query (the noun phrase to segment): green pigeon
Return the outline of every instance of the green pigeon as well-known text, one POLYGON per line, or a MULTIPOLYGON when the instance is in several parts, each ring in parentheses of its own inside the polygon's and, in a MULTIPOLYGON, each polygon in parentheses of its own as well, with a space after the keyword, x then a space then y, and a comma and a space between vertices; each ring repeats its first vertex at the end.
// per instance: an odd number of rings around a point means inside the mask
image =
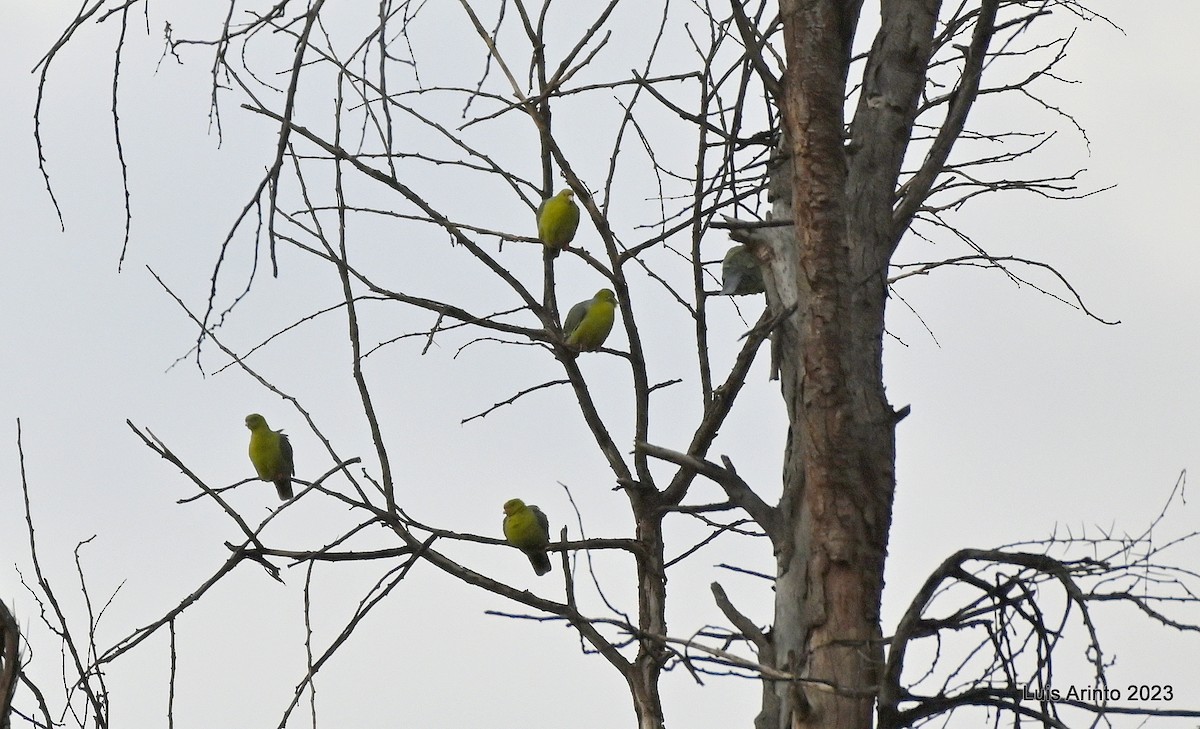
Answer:
POLYGON ((575 304, 569 311, 563 325, 567 346, 577 351, 595 351, 601 347, 611 331, 614 323, 617 300, 614 292, 609 289, 600 289, 593 298, 575 304))
POLYGON ((535 505, 528 506, 520 499, 513 498, 505 502, 503 508, 505 515, 502 526, 506 540, 526 554, 536 574, 540 577, 551 570, 551 563, 547 550, 549 543, 549 524, 546 515, 535 505))
POLYGON ((264 417, 259 414, 251 414, 245 417, 246 427, 250 429, 249 457, 260 479, 274 482, 279 499, 286 501, 294 496, 291 483, 294 470, 293 461, 293 452, 288 437, 281 431, 274 431, 270 429, 264 417))
POLYGON ((580 211, 578 205, 574 200, 574 192, 570 189, 564 189, 552 197, 542 202, 537 211, 538 236, 553 258, 573 240, 580 221, 580 211))
POLYGON ((753 253, 743 245, 736 245, 727 251, 722 264, 722 276, 723 286, 720 295, 733 296, 746 295, 763 293, 765 290, 761 268, 753 253))

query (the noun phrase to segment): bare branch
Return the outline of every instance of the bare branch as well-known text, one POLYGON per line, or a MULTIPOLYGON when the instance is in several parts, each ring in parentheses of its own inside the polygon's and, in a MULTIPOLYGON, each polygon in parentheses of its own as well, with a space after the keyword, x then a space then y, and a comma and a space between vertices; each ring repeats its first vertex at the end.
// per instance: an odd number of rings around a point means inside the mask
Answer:
POLYGON ((642 442, 637 442, 634 447, 653 457, 670 462, 696 474, 705 476, 722 487, 731 501, 744 509, 774 542, 777 538, 778 516, 775 509, 766 504, 732 468, 732 464, 728 462, 724 468, 701 458, 642 442))

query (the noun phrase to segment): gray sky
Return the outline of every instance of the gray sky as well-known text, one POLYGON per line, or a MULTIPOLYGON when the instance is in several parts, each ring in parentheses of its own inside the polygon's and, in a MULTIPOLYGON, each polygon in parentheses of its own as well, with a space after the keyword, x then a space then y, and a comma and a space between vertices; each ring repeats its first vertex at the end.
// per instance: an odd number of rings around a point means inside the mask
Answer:
MULTIPOLYGON (((15 419, 20 417, 43 566, 60 592, 72 591, 74 544, 97 534, 82 554, 96 600, 123 584, 99 628, 105 646, 173 606, 222 563, 238 529, 207 501, 177 505, 194 490, 176 470, 142 446, 123 421, 151 429, 213 486, 250 477, 242 417, 255 410, 292 435, 301 477, 312 478, 329 465, 297 413, 238 370, 203 376, 188 360, 169 368, 194 342, 193 326, 145 270, 150 265, 192 306, 202 306, 217 245, 274 150, 269 127, 227 104, 224 144, 208 133, 206 58, 156 66, 162 17, 154 16, 150 40, 139 32, 126 61, 122 113, 134 208, 133 236, 123 273, 117 273, 123 218, 108 106, 113 27, 93 28, 61 57, 45 103, 43 137, 67 229, 61 233, 36 167, 31 127, 36 77, 28 73, 74 11, 74 4, 0 0, 0 24, 15 31, 1 47, 0 165, 0 592, 33 636, 34 668, 52 675, 59 658, 12 566, 30 575, 20 499, 15 419)), ((1125 33, 1092 22, 1075 38, 1061 74, 1081 81, 1049 95, 1087 129, 1090 149, 1075 136, 1054 147, 1063 171, 1086 166, 1083 187, 1118 187, 1083 200, 1053 203, 1018 193, 981 200, 960 220, 989 252, 1038 258, 1062 270, 1098 316, 1123 322, 1112 328, 992 273, 956 269, 909 281, 899 291, 937 338, 896 300, 890 310, 886 381, 891 402, 914 407, 898 431, 898 482, 884 621, 886 632, 924 576, 952 551, 1044 537, 1053 530, 1139 532, 1160 510, 1177 479, 1199 456, 1195 273, 1200 267, 1191 223, 1200 145, 1193 130, 1200 90, 1189 32, 1200 24, 1200 5, 1161 0, 1148 13, 1140 3, 1097 4, 1125 33)), ((583 728, 633 724, 624 682, 599 657, 580 655, 577 636, 564 628, 486 617, 484 610, 517 610, 420 565, 317 680, 323 720, 345 726, 506 726, 583 728)), ((464 427, 459 421, 554 373, 548 360, 525 371, 530 355, 500 348, 439 346, 422 358, 417 341, 380 351, 371 368, 393 453, 403 470, 401 502, 422 521, 498 537, 502 501, 520 495, 575 529, 562 481, 580 504, 589 536, 628 535, 625 502, 562 394, 529 398, 464 427)), ((243 565, 179 621, 178 726, 274 726, 303 672, 302 567, 285 570, 286 587, 243 565)), ((349 376, 343 318, 333 315, 279 340, 251 361, 283 389, 300 397, 346 455, 371 455, 349 376)), ((671 579, 673 634, 723 622, 706 588, 716 578, 759 624, 769 620, 771 595, 766 585, 713 568, 720 561, 771 571, 767 545, 719 541, 671 579)), ((1107 622, 1112 684, 1175 684, 1175 708, 1200 708, 1197 670, 1171 655, 1196 656, 1195 642, 1115 612, 1107 622)), ((263 278, 221 335, 243 351, 300 315, 341 297, 327 270, 286 251, 279 280, 263 278)), ((785 423, 777 392, 760 363, 715 453, 729 453, 752 484, 776 494, 785 423)), ((163 726, 168 648, 160 635, 110 668, 114 726, 163 726)), ((669 726, 745 725, 756 710, 758 689, 748 680, 710 679, 702 689, 680 670, 663 682, 669 726)), ((381 568, 344 565, 317 569, 319 644, 327 643, 381 568)), ((278 524, 274 543, 295 549, 321 545, 350 521, 309 499, 278 524)), ((560 598, 562 579, 535 581, 525 561, 507 549, 454 546, 447 553, 515 584, 560 598)), ((440 279, 417 278, 398 249, 381 245, 365 255, 400 286, 458 285, 451 252, 440 279)), ((583 365, 612 414, 621 413, 622 366, 598 355, 583 365)), ((276 505, 270 485, 251 483, 229 498, 254 521, 276 505)), ((372 319, 374 341, 431 325, 427 316, 372 319)), ((628 605, 627 560, 600 557, 606 588, 628 605)), ((1176 505, 1163 527, 1163 539, 1193 530, 1195 505, 1176 505)), ((562 280, 561 300, 590 297, 599 282, 580 272, 562 280)), ((713 325, 733 353, 743 326, 727 308, 713 325)), ((512 207, 486 214, 518 231, 530 213, 512 207)), ((491 283, 470 280, 461 295, 487 302, 491 283)), ((687 354, 664 351, 659 374, 666 376, 687 354)), ((896 260, 915 260, 929 251, 907 241, 896 260)), ((1196 564, 1195 545, 1173 556, 1177 564, 1196 564)), ((641 306, 652 317, 659 303, 649 293, 641 306)), ((210 348, 209 373, 223 362, 210 348)), ((727 242, 713 237, 714 259, 727 242)))

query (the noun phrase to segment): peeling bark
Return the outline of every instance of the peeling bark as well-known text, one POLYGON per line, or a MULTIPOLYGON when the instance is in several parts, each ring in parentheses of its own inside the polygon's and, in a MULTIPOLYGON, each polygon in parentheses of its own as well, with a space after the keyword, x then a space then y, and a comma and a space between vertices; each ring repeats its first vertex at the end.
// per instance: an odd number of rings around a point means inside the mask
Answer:
POLYGON ((886 269, 893 242, 892 211, 899 168, 908 142, 931 45, 937 3, 930 0, 884 0, 882 28, 873 45, 850 145, 846 145, 844 115, 850 40, 859 8, 837 0, 795 0, 781 4, 787 62, 782 113, 790 168, 791 195, 775 201, 775 216, 794 220, 794 238, 776 244, 766 277, 769 305, 778 310, 797 303, 797 310, 776 333, 781 385, 790 424, 779 512, 785 525, 775 542, 777 563, 775 621, 771 639, 776 666, 802 678, 794 683, 777 682, 755 725, 760 729, 864 729, 871 726, 882 655, 879 613, 895 479, 894 417, 882 384, 882 347, 886 293, 886 269))

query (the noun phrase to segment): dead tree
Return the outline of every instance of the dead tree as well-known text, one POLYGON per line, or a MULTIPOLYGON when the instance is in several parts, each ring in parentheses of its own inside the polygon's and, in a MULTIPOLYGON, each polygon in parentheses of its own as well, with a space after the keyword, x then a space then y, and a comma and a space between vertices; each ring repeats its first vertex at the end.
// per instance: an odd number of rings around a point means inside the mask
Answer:
MULTIPOLYGON (((991 94, 1018 94, 1038 100, 1067 49, 1069 35, 1038 38, 1040 22, 1053 14, 1087 21, 1097 18, 1074 0, 975 0, 944 7, 935 0, 882 0, 873 40, 860 34, 862 2, 823 0, 687 5, 608 2, 584 9, 514 0, 491 4, 382 2, 368 14, 319 1, 254 6, 233 0, 222 22, 205 38, 180 38, 166 24, 166 53, 183 61, 205 53, 213 64, 212 117, 219 130, 233 111, 274 125, 274 158, 213 253, 210 296, 203 302, 185 302, 159 281, 195 324, 197 366, 238 367, 291 404, 328 450, 328 468, 298 495, 348 506, 356 525, 298 549, 274 546, 264 532, 287 508, 253 526, 182 456, 144 427, 131 429, 231 518, 243 535, 217 573, 171 611, 97 656, 104 667, 174 621, 241 560, 256 560, 277 578, 280 557, 306 563, 373 560, 390 566, 341 635, 311 656, 285 718, 297 708, 308 683, 360 622, 423 560, 470 586, 502 596, 530 615, 566 622, 625 678, 640 729, 664 726, 659 684, 663 670, 712 662, 763 680, 758 729, 902 727, 954 708, 958 696, 943 692, 914 707, 901 666, 906 644, 932 631, 919 603, 889 640, 878 617, 895 482, 895 428, 908 409, 895 409, 884 394, 882 362, 885 306, 899 281, 955 264, 987 267, 1014 278, 1049 273, 1048 293, 1086 311, 1072 287, 1044 262, 991 255, 955 224, 953 213, 981 193, 1017 189, 1054 197, 1082 196, 1073 172, 1034 180, 1008 178, 1006 163, 1037 152, 1054 134, 1043 130, 971 131, 969 112, 991 94), (470 347, 515 345, 558 364, 558 378, 510 386, 516 393, 476 417, 550 389, 575 405, 630 509, 625 535, 595 539, 559 540, 567 599, 555 600, 513 587, 443 553, 438 542, 502 543, 501 539, 418 522, 398 497, 396 448, 379 419, 368 358, 379 349, 415 339, 470 347), (360 413, 375 450, 370 456, 346 456, 303 406, 303 397, 280 389, 224 337, 220 325, 247 306, 244 296, 265 273, 283 277, 295 260, 323 266, 343 291, 338 306, 297 315, 295 328, 323 316, 344 316, 360 413), (668 516, 702 520, 713 531, 770 539, 775 603, 769 629, 757 627, 716 582, 712 593, 732 628, 682 640, 667 625, 668 516), (627 365, 628 442, 618 442, 577 356, 564 341, 557 291, 568 265, 615 290, 627 347, 602 350, 627 365), (768 338, 789 424, 779 502, 770 504, 736 471, 734 458, 709 454, 768 338), (754 254, 764 275, 766 306, 734 352, 708 335, 725 230, 754 254), (384 251, 381 241, 408 240, 423 253, 401 258, 415 269, 451 248, 501 292, 485 302, 450 287, 429 292, 396 273, 359 264, 384 251), (578 594, 568 554, 597 549, 623 550, 636 564, 637 605, 602 616, 578 594), (648 365, 662 353, 644 335, 647 289, 670 301, 696 349, 695 371, 655 381, 648 365), (531 223, 537 204, 563 186, 576 193, 592 243, 543 257, 531 223), (699 415, 675 445, 657 442, 649 425, 666 416, 654 398, 687 380, 699 415), (910 232, 960 243, 960 253, 940 260, 897 262, 897 250, 910 232), (426 328, 383 337, 380 316, 417 310, 432 320, 426 328), (394 540, 386 549, 353 548, 365 526, 383 526, 394 540), (475 63, 425 65, 430 40, 475 63), (725 502, 697 503, 692 487, 699 479, 721 486, 725 502), (632 179, 653 194, 650 208, 632 203, 621 187, 632 179), (235 271, 231 252, 248 250, 255 267, 235 271), (263 69, 283 66, 282 82, 266 81, 263 69), (733 363, 718 368, 713 355, 723 346, 733 363), (282 65, 275 50, 280 37, 291 42, 282 65), (688 52, 692 64, 681 72, 674 56, 688 52), (514 144, 526 153, 524 166, 508 152, 514 144), (611 122, 599 141, 601 111, 611 122), (752 659, 731 648, 748 643, 752 659)), ((967 560, 1022 569, 985 594, 1005 616, 1031 593, 1021 586, 1054 577, 1069 586, 1098 566, 998 553, 959 553, 931 580, 961 579, 967 560)), ((98 21, 117 19, 121 55, 138 2, 87 4, 40 67, 45 89, 58 47, 98 21)), ((53 155, 42 155, 48 190, 53 190, 53 155)), ((1045 124, 1073 121, 1046 104, 1045 124)))

